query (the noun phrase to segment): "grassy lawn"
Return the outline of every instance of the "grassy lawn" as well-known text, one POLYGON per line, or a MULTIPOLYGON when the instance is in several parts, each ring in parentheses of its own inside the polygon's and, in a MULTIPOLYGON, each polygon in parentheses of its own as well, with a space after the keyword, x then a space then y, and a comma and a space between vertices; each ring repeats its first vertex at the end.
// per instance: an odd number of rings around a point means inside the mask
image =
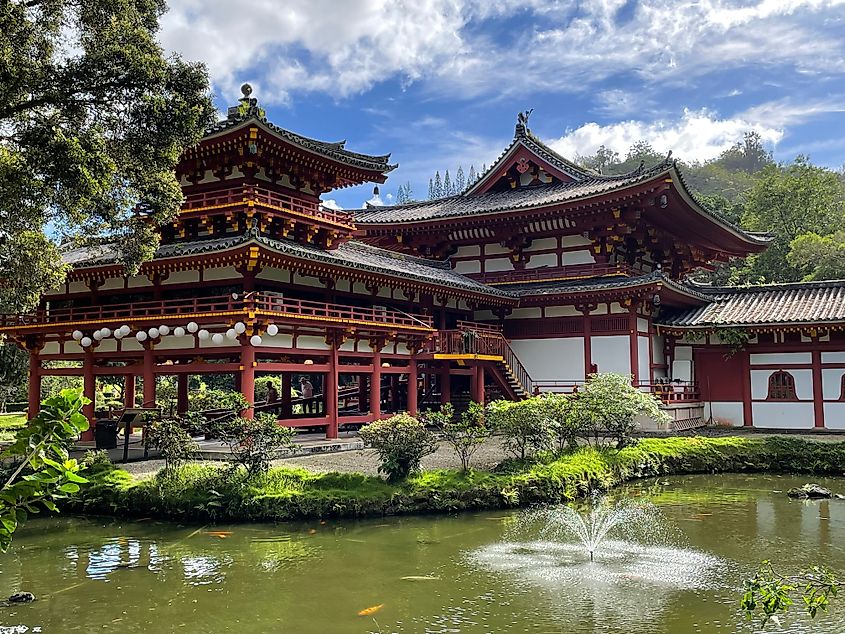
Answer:
POLYGON ((478 470, 465 473, 449 469, 426 471, 399 483, 389 483, 377 477, 356 473, 314 473, 301 468, 279 467, 248 480, 241 475, 215 466, 193 464, 182 467, 169 476, 140 480, 109 465, 86 475, 91 479, 77 500, 68 503, 73 510, 91 513, 202 521, 272 521, 327 517, 356 517, 505 508, 567 501, 638 478, 672 474, 731 472, 779 472, 817 474, 841 474, 845 468, 845 442, 821 442, 796 438, 680 437, 644 440, 623 450, 584 448, 524 461, 507 460, 492 471, 478 470))
POLYGON ((25 425, 27 421, 27 417, 25 413, 12 413, 8 414, 0 414, 0 442, 12 441, 16 432, 25 425))

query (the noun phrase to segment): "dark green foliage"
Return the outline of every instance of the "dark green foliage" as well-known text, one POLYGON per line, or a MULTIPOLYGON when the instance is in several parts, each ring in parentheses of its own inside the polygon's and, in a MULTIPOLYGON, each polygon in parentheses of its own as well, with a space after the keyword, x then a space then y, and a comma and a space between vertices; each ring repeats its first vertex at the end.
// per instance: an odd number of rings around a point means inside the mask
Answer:
POLYGON ((164 475, 171 475, 179 467, 195 457, 199 450, 198 446, 191 436, 186 430, 181 420, 177 418, 162 418, 151 422, 147 428, 146 440, 147 446, 158 450, 165 462, 164 475))
POLYGON ((484 441, 492 435, 492 429, 486 424, 484 407, 478 403, 471 402, 466 411, 462 413, 459 420, 455 421, 454 408, 450 403, 442 405, 439 411, 428 411, 421 415, 422 422, 426 425, 435 427, 438 431, 442 440, 452 446, 460 460, 464 472, 469 470, 472 457, 480 448, 484 441))
POLYGON ((390 481, 399 481, 420 470, 420 464, 423 457, 434 452, 437 446, 434 436, 420 421, 408 414, 399 414, 387 419, 373 422, 361 429, 360 435, 366 446, 373 448, 378 454, 380 461, 379 471, 387 476, 390 481))
POLYGON ((212 435, 227 444, 231 453, 233 464, 244 468, 248 477, 267 472, 271 463, 281 449, 289 449, 293 447, 294 429, 279 425, 274 414, 259 414, 253 419, 239 418, 214 424, 210 427, 212 435))
POLYGON ((728 472, 778 472, 839 475, 845 470, 845 443, 778 437, 763 438, 731 437, 721 438, 677 437, 661 439, 642 439, 637 445, 619 449, 585 447, 554 457, 547 454, 539 461, 509 461, 493 472, 481 471, 437 470, 424 472, 393 483, 360 474, 314 473, 302 469, 274 468, 247 481, 227 475, 227 470, 214 466, 187 465, 176 470, 166 485, 152 480, 136 480, 119 469, 91 475, 92 484, 84 488, 80 499, 67 503, 76 511, 146 517, 189 518, 201 521, 267 521, 329 517, 354 517, 496 508, 567 501, 638 478, 676 474, 728 472))
POLYGON ((63 281, 66 268, 61 262, 58 248, 43 232, 48 223, 67 240, 92 243, 104 238, 114 243, 130 272, 151 256, 157 244, 156 227, 174 217, 183 199, 174 169, 183 149, 195 143, 214 116, 204 66, 185 62, 176 55, 165 57, 156 37, 159 18, 166 9, 164 0, 7 0, 0 8, 0 209, 15 211, 1 216, 0 277, 13 283, 0 287, 0 306, 9 311, 34 307, 42 290, 63 281), (138 203, 143 209, 144 218, 132 213, 138 203))
POLYGON ((550 419, 545 413, 543 403, 539 396, 520 401, 513 401, 501 400, 490 403, 487 409, 487 422, 495 431, 503 437, 505 449, 516 457, 523 460, 551 447, 554 433, 550 419))
POLYGON ((6 413, 6 402, 17 400, 27 400, 27 382, 29 363, 29 357, 26 351, 8 341, 0 341, 0 413, 6 413))
POLYGON ((40 413, 22 430, 17 433, 15 442, 3 452, 2 458, 11 460, 14 466, 0 490, 0 552, 6 551, 18 526, 27 520, 28 514, 38 513, 40 507, 57 512, 56 502, 76 493, 87 480, 79 474, 82 468, 75 459, 68 458, 68 445, 82 432, 89 428, 88 419, 81 413, 82 407, 89 402, 79 391, 66 390, 43 401, 40 413))
POLYGON ((793 575, 785 575, 776 571, 770 562, 764 561, 755 576, 745 582, 743 595, 740 602, 740 607, 750 619, 759 614, 764 625, 770 620, 777 620, 778 614, 787 612, 794 602, 794 597, 800 596, 803 607, 811 618, 815 618, 819 611, 827 611, 830 597, 835 597, 843 583, 835 574, 823 567, 817 566, 793 575))

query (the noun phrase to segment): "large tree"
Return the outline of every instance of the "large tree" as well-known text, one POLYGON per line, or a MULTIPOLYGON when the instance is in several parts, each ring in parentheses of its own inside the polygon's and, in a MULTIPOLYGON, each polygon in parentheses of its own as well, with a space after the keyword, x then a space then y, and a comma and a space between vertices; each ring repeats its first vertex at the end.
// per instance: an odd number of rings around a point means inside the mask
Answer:
POLYGON ((214 116, 204 66, 184 61, 175 55, 166 57, 156 39, 159 19, 167 7, 163 0, 4 0, 0 5, 0 280, 0 310, 23 310, 35 304, 41 291, 64 279, 57 243, 78 244, 107 240, 119 246, 119 255, 131 272, 152 255, 157 244, 155 228, 175 215, 183 198, 173 170, 183 149, 197 141, 214 116))

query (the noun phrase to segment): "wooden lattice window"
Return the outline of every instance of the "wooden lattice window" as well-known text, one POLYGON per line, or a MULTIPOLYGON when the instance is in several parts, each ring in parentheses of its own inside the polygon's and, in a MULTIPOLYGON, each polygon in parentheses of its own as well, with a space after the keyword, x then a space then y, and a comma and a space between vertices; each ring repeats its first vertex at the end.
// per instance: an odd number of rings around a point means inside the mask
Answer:
POLYGON ((773 373, 769 378, 768 387, 768 400, 797 400, 794 377, 789 373, 781 370, 773 373))

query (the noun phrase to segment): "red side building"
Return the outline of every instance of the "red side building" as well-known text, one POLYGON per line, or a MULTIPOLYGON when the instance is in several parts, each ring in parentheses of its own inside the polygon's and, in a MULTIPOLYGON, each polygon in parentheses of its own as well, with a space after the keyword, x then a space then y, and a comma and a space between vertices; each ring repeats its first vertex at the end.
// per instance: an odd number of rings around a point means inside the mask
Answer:
MULTIPOLYGON (((325 209, 319 197, 334 189, 369 182, 382 183, 393 168, 388 157, 350 152, 343 142, 329 143, 307 138, 271 124, 247 90, 241 102, 194 147, 185 152, 177 170, 186 199, 177 220, 161 229, 162 245, 136 276, 127 276, 110 246, 66 253, 73 268, 64 286, 47 293, 33 314, 2 316, 0 331, 31 352, 30 412, 37 410, 42 375, 81 375, 86 394, 93 399, 99 377, 125 376, 126 406, 155 404, 157 376, 176 376, 179 411, 187 410, 190 375, 231 374, 252 408, 272 408, 283 425, 322 427, 333 438, 341 425, 361 425, 396 411, 412 411, 449 401, 521 398, 538 392, 570 390, 596 370, 629 373, 637 386, 660 394, 679 428, 709 421, 764 427, 845 427, 845 336, 845 291, 840 283, 735 289, 700 288, 685 281, 689 273, 719 261, 764 250, 767 237, 746 233, 705 209, 689 191, 676 164, 670 160, 620 176, 596 175, 564 159, 532 135, 522 114, 513 140, 492 167, 462 194, 438 200, 348 212, 325 209), (282 377, 279 403, 255 403, 255 378, 264 374, 282 377), (314 386, 314 395, 302 394, 303 378, 314 386)), ((96 418, 94 402, 86 413, 96 418)))

